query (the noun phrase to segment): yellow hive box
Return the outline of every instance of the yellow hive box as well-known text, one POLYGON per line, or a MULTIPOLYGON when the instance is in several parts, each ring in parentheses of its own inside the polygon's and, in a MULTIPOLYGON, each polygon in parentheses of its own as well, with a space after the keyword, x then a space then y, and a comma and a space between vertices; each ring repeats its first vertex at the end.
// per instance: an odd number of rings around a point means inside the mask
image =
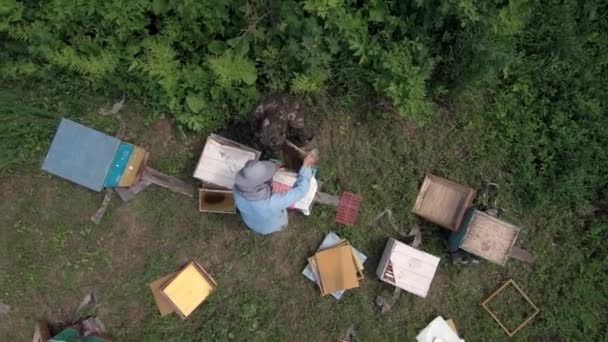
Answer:
POLYGON ((194 261, 190 261, 168 281, 162 286, 161 292, 174 308, 176 313, 183 319, 187 317, 217 288, 217 284, 213 279, 199 264, 194 261))

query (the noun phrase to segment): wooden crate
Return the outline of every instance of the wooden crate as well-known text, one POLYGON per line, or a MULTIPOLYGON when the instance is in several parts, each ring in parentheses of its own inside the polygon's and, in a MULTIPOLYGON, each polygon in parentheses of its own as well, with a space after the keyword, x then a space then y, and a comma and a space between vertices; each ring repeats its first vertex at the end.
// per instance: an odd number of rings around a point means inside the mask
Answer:
POLYGON ((379 264, 376 270, 377 276, 383 281, 409 292, 425 298, 427 294, 433 279, 440 260, 438 257, 432 255, 416 249, 392 238, 389 238, 379 264))
POLYGON ((453 231, 457 231, 460 227, 466 211, 471 205, 476 192, 473 188, 466 187, 435 175, 427 174, 422 184, 412 212, 436 224, 453 231))
POLYGON ((513 225, 496 218, 478 210, 473 210, 463 225, 463 237, 459 247, 468 252, 500 265, 504 265, 508 261, 511 250, 517 239, 520 229, 513 225))
POLYGON ((210 186, 204 186, 199 189, 199 212, 222 213, 232 214, 236 213, 236 207, 232 190, 213 188, 208 187, 210 186))

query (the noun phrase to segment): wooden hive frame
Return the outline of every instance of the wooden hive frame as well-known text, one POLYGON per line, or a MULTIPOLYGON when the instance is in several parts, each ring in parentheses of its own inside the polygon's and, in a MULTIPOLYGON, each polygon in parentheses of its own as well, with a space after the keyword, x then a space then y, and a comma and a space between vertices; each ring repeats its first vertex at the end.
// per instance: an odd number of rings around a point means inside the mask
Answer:
POLYGON ((483 307, 507 334, 510 338, 514 335, 532 320, 540 311, 537 307, 518 285, 511 279, 510 279, 490 295, 482 304, 483 307), (509 285, 515 286, 515 288, 532 308, 534 309, 534 313, 527 318, 515 329, 511 331, 503 324, 489 307, 488 304, 493 299, 502 291, 509 285))
POLYGON ((431 174, 427 174, 422 183, 412 211, 413 213, 447 229, 454 231, 458 231, 464 218, 465 213, 471 205, 476 193, 474 189, 461 185, 441 177, 436 176, 431 174), (446 212, 450 214, 451 218, 446 217, 446 212))

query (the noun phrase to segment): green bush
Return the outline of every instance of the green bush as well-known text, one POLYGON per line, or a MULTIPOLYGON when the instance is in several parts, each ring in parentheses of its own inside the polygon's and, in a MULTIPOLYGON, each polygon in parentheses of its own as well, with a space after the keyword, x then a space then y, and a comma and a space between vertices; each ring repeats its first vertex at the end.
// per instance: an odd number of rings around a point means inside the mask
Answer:
MULTIPOLYGON (((32 76, 47 77, 54 71, 69 72, 86 79, 93 88, 115 87, 152 100, 158 111, 169 111, 179 124, 196 131, 217 128, 229 119, 247 115, 262 93, 288 89, 297 94, 316 94, 331 90, 332 81, 340 74, 343 63, 355 64, 369 76, 361 80, 382 95, 392 99, 396 110, 406 116, 424 120, 432 116, 431 79, 438 52, 432 44, 438 24, 423 19, 433 8, 426 5, 404 5, 379 1, 362 3, 334 1, 231 1, 223 0, 189 1, 148 0, 73 1, 58 0, 49 2, 27 2, 5 1, 0 9, 0 36, 4 48, 0 55, 6 62, 0 67, 0 75, 4 80, 32 76)), ((439 20, 460 21, 459 7, 447 2, 439 20)))

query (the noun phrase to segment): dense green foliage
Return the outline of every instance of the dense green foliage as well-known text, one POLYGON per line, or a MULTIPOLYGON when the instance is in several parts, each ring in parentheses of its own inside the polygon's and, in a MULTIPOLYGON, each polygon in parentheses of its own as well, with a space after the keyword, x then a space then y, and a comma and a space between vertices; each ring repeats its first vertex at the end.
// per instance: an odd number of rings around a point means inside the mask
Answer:
MULTIPOLYGON (((55 83, 77 82, 97 91, 123 91, 142 99, 152 114, 169 113, 180 126, 199 132, 219 128, 227 122, 244 118, 261 95, 280 90, 334 100, 331 105, 347 108, 339 113, 365 111, 366 118, 412 120, 419 126, 449 122, 458 133, 455 143, 463 143, 461 161, 470 173, 458 175, 475 185, 487 179, 501 184, 503 200, 514 215, 526 218, 538 240, 546 236, 548 243, 568 245, 568 259, 553 260, 563 266, 541 265, 531 283, 541 288, 552 284, 543 301, 562 305, 543 308, 544 336, 563 336, 570 340, 600 340, 606 330, 608 252, 605 242, 608 238, 608 6, 602 1, 485 1, 463 0, 402 1, 274 0, 189 0, 25 1, 5 0, 0 3, 0 76, 6 87, 34 81, 59 89, 55 83), (383 106, 360 106, 372 102, 383 106)), ((51 110, 37 111, 13 97, 0 95, 1 170, 23 164, 33 150, 41 150, 53 131, 51 110)), ((546 252, 560 259, 560 253, 546 252)))
POLYGON ((389 98, 398 112, 423 121, 433 114, 432 96, 441 93, 441 82, 432 85, 433 73, 456 59, 455 52, 473 54, 480 48, 474 40, 468 46, 462 44, 471 35, 492 28, 495 34, 508 37, 524 27, 525 16, 503 4, 477 6, 473 2, 441 1, 408 4, 398 1, 303 1, 191 1, 145 0, 20 2, 8 0, 0 10, 0 33, 4 41, 2 75, 5 79, 27 76, 49 76, 58 71, 69 71, 85 77, 94 87, 112 86, 152 99, 161 111, 170 111, 179 124, 194 130, 216 127, 231 117, 246 114, 262 92, 287 89, 302 94, 342 88, 361 95, 357 86, 363 86, 389 98), (347 73, 342 69, 346 66, 353 68, 347 73))

